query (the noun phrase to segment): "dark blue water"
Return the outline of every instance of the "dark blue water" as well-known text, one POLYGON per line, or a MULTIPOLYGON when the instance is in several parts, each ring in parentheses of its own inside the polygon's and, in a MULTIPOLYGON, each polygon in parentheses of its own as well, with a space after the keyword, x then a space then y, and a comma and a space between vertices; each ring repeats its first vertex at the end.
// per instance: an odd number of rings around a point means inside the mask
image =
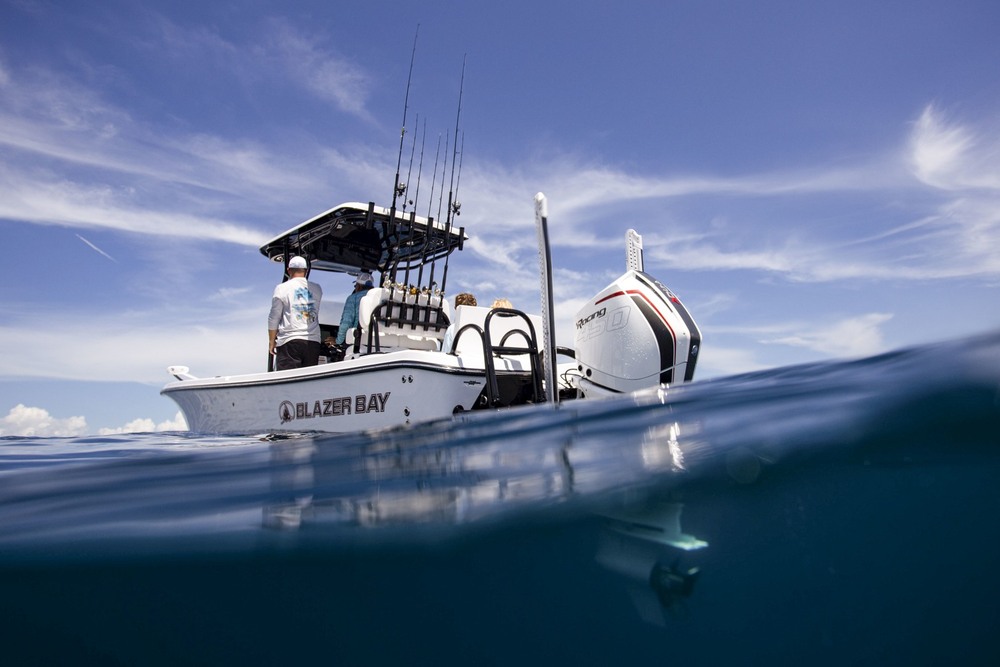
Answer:
POLYGON ((366 664, 1000 665, 1000 337, 999 333, 850 362, 809 365, 733 377, 610 400, 530 408, 353 436, 145 434, 94 438, 0 438, 0 634, 3 664, 270 664, 366 664))

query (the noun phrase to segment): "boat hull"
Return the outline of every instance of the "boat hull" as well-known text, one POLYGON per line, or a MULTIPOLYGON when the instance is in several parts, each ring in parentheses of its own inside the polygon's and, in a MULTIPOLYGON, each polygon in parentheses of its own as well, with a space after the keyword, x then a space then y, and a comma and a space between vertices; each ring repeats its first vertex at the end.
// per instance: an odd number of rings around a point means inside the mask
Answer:
POLYGON ((161 393, 175 401, 185 416, 190 430, 205 433, 231 433, 293 431, 353 432, 432 420, 473 408, 485 386, 484 369, 464 367, 457 357, 435 353, 408 352, 383 355, 302 369, 226 377, 182 380, 168 384, 161 393))

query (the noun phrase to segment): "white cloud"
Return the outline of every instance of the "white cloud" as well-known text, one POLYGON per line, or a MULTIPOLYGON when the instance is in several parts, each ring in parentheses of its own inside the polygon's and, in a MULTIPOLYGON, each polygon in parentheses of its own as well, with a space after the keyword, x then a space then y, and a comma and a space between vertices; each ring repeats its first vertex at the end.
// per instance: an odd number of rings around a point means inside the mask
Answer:
MULTIPOLYGON (((532 198, 539 183, 550 197, 550 228, 554 247, 583 251, 620 247, 624 225, 641 227, 651 265, 691 271, 761 271, 799 281, 832 281, 850 279, 922 280, 966 276, 996 276, 1000 252, 1000 173, 996 166, 1000 144, 966 127, 947 123, 934 106, 928 106, 914 125, 908 145, 896 155, 875 156, 851 166, 729 176, 693 175, 645 176, 563 155, 514 170, 482 162, 466 168, 462 178, 466 215, 456 221, 470 227, 470 250, 484 260, 480 274, 507 276, 521 287, 533 279, 535 246, 532 198), (810 224, 810 220, 770 212, 762 200, 774 200, 776 212, 787 202, 809 195, 837 195, 846 200, 859 193, 873 202, 864 232, 851 239, 810 224), (683 211, 683 204, 698 201, 707 211, 725 204, 734 211, 724 230, 683 211), (883 208, 912 199, 921 201, 908 221, 882 222, 883 208), (961 196, 947 202, 939 199, 961 189, 961 196)), ((22 221, 258 245, 271 236, 232 220, 258 217, 263 210, 281 210, 302 195, 324 190, 327 178, 376 191, 391 168, 362 147, 348 152, 313 146, 312 164, 323 163, 324 170, 309 169, 300 147, 275 148, 250 140, 177 133, 150 126, 102 100, 99 93, 43 73, 29 85, 10 75, 0 107, 0 141, 32 158, 24 165, 0 167, 0 217, 22 221), (96 168, 86 179, 67 177, 70 164, 96 168), (227 219, 208 214, 225 209, 227 219)), ((337 57, 280 23, 261 58, 302 56, 303 62, 329 63, 337 57)), ((351 90, 353 75, 328 75, 330 90, 351 90)), ((355 90, 346 97, 364 99, 366 92, 355 90)))
MULTIPOLYGON (((470 288, 485 300, 505 295, 532 312, 537 310, 537 255, 532 197, 540 185, 549 197, 553 248, 569 260, 556 268, 560 342, 571 340, 574 311, 624 267, 623 230, 631 225, 643 233, 649 271, 746 271, 796 281, 895 280, 1000 276, 1000 202, 995 169, 982 170, 997 147, 969 128, 949 123, 930 105, 915 125, 907 146, 845 166, 731 176, 695 175, 644 175, 564 155, 510 170, 484 161, 466 166, 462 181, 465 214, 457 222, 468 226, 471 239, 465 257, 453 259, 449 293, 470 288), (835 204, 861 193, 874 211, 847 231, 810 223, 787 211, 803 197, 821 195, 835 204), (884 223, 880 212, 909 199, 905 211, 884 223)), ((326 184, 311 172, 377 193, 391 169, 377 151, 316 146, 304 159, 297 148, 155 127, 104 101, 96 91, 44 74, 30 81, 9 72, 0 106, 0 140, 15 158, 0 165, 0 217, 18 221, 227 242, 256 248, 270 236, 243 222, 265 210, 280 210, 326 184)), ((90 353, 6 363, 6 375, 164 381, 166 364, 183 363, 199 373, 239 373, 261 366, 261 309, 235 312, 224 318, 191 309, 178 315, 168 301, 140 314, 107 314, 113 326, 64 315, 57 330, 79 329, 90 353)), ((363 74, 338 68, 336 54, 285 26, 253 57, 288 63, 296 57, 317 67, 315 86, 327 95, 364 102, 367 94, 363 74)), ((827 331, 779 331, 769 341, 840 355, 864 354, 881 346, 877 318, 840 323, 856 340, 850 346, 827 331)), ((33 325, 0 324, 0 343, 9 347, 30 343, 59 351, 65 344, 33 325)), ((203 34, 200 47, 226 52, 227 42, 203 34)), ((215 300, 228 300, 249 292, 245 287, 219 289, 215 300)), ((735 366, 752 368, 753 360, 743 360, 735 366)))
POLYGON ((275 57, 291 78, 321 98, 335 103, 339 109, 370 122, 374 121, 366 107, 370 84, 368 75, 363 69, 323 47, 317 38, 307 36, 284 20, 273 20, 268 29, 269 39, 263 53, 267 57, 275 57))
POLYGON ((959 164, 972 143, 972 139, 967 131, 960 127, 949 127, 945 125, 941 116, 932 105, 925 108, 915 125, 912 137, 912 158, 914 170, 917 177, 924 182, 937 187, 948 187, 949 178, 959 164))
POLYGON ((134 201, 134 195, 127 190, 101 185, 85 185, 58 179, 38 172, 33 173, 17 172, 0 166, 0 218, 46 225, 57 224, 79 228, 98 229, 112 229, 133 233, 223 241, 243 245, 258 246, 270 237, 257 230, 226 221, 175 210, 160 210, 134 201))
POLYGON ((871 313, 860 316, 851 317, 830 324, 806 326, 797 332, 764 340, 760 342, 794 346, 836 357, 860 357, 872 355, 884 351, 885 347, 880 326, 892 318, 892 314, 884 313, 871 313))
POLYGON ((367 121, 373 120, 366 108, 370 86, 370 77, 364 69, 322 44, 328 39, 317 34, 308 34, 285 19, 272 18, 257 25, 258 35, 254 36, 246 47, 223 36, 216 28, 207 26, 180 26, 161 14, 151 16, 156 29, 154 34, 143 35, 137 41, 138 48, 155 50, 183 63, 197 63, 199 67, 213 67, 229 76, 236 76, 249 88, 261 82, 268 86, 291 83, 327 102, 331 102, 342 111, 367 121))
POLYGON ((935 105, 928 105, 914 125, 910 140, 911 162, 915 176, 923 183, 951 197, 907 229, 922 244, 915 250, 929 258, 927 262, 937 274, 945 277, 974 275, 995 276, 1000 272, 1000 140, 995 130, 977 131, 969 126, 951 121, 935 105))
POLYGON ((186 313, 159 310, 116 314, 113 318, 96 318, 83 314, 60 314, 57 326, 34 327, 31 323, 0 325, 0 344, 8 349, 45 349, 52 353, 29 358, 19 356, 5 360, 3 374, 8 377, 32 377, 80 380, 129 381, 159 384, 170 380, 165 367, 175 364, 187 365, 197 374, 232 374, 264 369, 266 355, 265 310, 263 306, 255 310, 228 312, 222 315, 192 308, 186 313), (65 331, 72 331, 75 340, 86 341, 86 353, 65 343, 65 331))
POLYGON ((919 180, 933 187, 948 190, 975 188, 1000 189, 1000 166, 996 163, 1000 153, 1000 142, 993 133, 978 135, 971 128, 948 120, 943 113, 933 105, 928 105, 915 123, 911 136, 911 160, 914 173, 919 180))
POLYGON ((632 225, 644 235, 648 266, 693 271, 760 271, 796 281, 886 280, 919 281, 964 277, 996 278, 1000 259, 1000 142, 993 134, 946 122, 933 105, 926 108, 905 144, 866 157, 854 164, 722 177, 706 175, 644 176, 565 155, 513 171, 483 164, 469 171, 465 200, 474 241, 470 246, 491 268, 505 273, 532 264, 535 246, 530 184, 542 184, 549 201, 549 226, 554 247, 585 251, 621 247, 620 232, 632 225), (728 222, 717 229, 715 215, 702 219, 683 212, 696 202, 699 210, 731 211, 728 222), (809 217, 787 213, 800 205, 809 217), (818 211, 801 204, 814 197, 818 211))
MULTIPOLYGON (((8 415, 0 419, 0 436, 47 437, 75 437, 89 434, 86 419, 82 416, 73 416, 66 418, 54 418, 46 409, 19 404, 9 410, 8 415)), ((103 435, 143 432, 184 431, 188 428, 182 414, 178 411, 173 418, 156 424, 153 420, 146 418, 135 419, 119 428, 100 428, 97 433, 103 435)))
POLYGON ((87 228, 107 228, 143 234, 168 235, 257 245, 270 237, 249 226, 210 215, 216 208, 237 219, 258 218, 261 212, 283 209, 291 199, 325 189, 325 177, 302 158, 301 147, 283 145, 276 151, 250 140, 180 132, 132 118, 128 112, 104 100, 98 91, 44 71, 10 75, 0 99, 0 146, 8 149, 0 166, 0 218, 39 224, 57 224, 87 228))
POLYGON ((747 349, 713 345, 703 346, 696 368, 696 379, 705 379, 706 377, 725 376, 755 371, 764 369, 769 366, 759 361, 754 353, 747 349))
POLYGON ((941 209, 941 227, 958 227, 959 233, 941 233, 947 243, 944 249, 947 253, 954 250, 956 256, 964 259, 968 267, 973 267, 982 273, 1000 277, 1000 192, 991 197, 961 197, 941 209))
POLYGON ((188 430, 188 426, 181 412, 179 410, 173 418, 156 424, 152 419, 146 418, 135 419, 121 427, 115 428, 102 428, 98 430, 98 435, 107 435, 129 433, 142 433, 172 431, 183 431, 188 430))
POLYGON ((87 427, 85 418, 81 416, 74 416, 62 419, 53 417, 46 409, 19 404, 9 410, 8 415, 0 419, 0 436, 52 436, 71 437, 85 434, 87 427))
POLYGON ((230 288, 224 287, 218 289, 215 293, 208 298, 211 300, 216 300, 227 301, 233 299, 233 298, 247 295, 251 293, 253 289, 252 287, 244 287, 230 288))

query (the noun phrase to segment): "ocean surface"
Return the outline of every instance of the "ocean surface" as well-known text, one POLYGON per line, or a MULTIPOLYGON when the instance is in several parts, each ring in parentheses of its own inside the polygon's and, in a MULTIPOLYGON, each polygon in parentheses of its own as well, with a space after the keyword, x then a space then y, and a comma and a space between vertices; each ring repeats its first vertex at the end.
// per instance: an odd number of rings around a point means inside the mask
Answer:
POLYGON ((614 399, 482 413, 412 427, 353 435, 164 433, 78 438, 0 438, 0 656, 3 665, 372 665, 1000 665, 1000 336, 999 332, 855 361, 803 365, 654 390, 614 399))

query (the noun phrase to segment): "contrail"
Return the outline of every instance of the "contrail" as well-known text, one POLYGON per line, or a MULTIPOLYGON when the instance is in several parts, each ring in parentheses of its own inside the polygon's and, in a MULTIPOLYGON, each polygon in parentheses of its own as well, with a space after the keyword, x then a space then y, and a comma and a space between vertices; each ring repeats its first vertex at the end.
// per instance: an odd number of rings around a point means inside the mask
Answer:
POLYGON ((117 262, 113 257, 82 236, 78 234, 76 234, 77 237, 91 248, 100 254, 112 261, 117 262))

